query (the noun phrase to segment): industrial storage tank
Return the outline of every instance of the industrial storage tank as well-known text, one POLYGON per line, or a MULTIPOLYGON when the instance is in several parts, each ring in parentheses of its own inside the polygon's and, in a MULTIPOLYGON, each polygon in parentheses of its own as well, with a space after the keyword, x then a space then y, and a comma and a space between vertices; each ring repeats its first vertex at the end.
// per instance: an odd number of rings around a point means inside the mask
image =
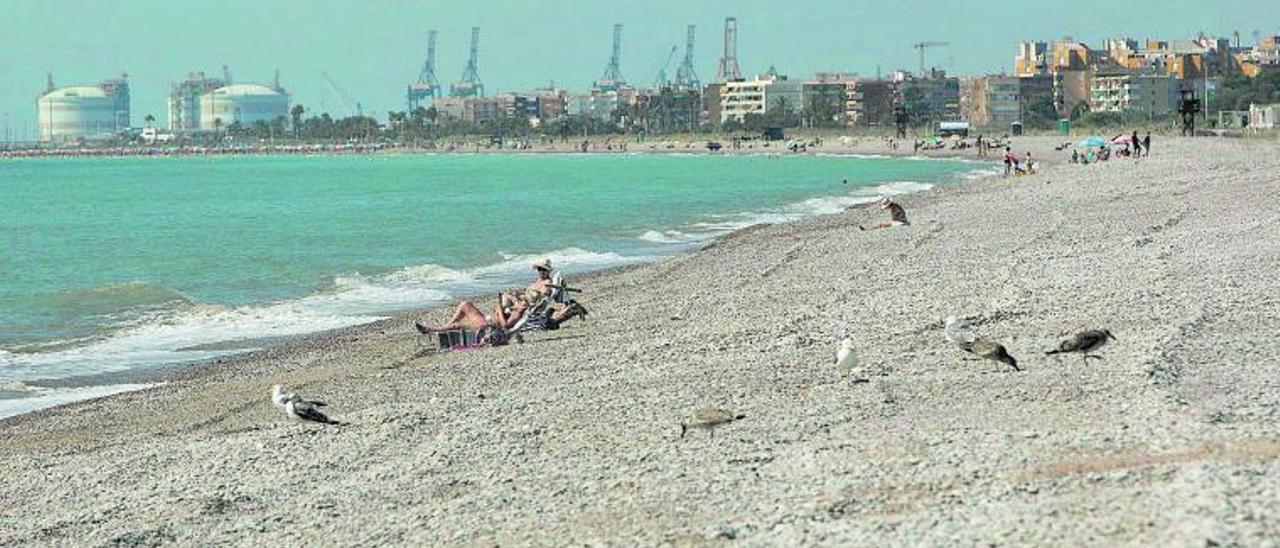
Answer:
POLYGON ((39 140, 49 142, 96 138, 109 138, 128 128, 130 119, 128 85, 122 80, 109 80, 97 85, 85 85, 56 88, 50 83, 46 92, 37 99, 38 121, 37 127, 39 140))
POLYGON ((289 118, 289 96, 282 88, 256 84, 233 84, 218 88, 201 96, 199 122, 201 130, 214 130, 227 127, 235 123, 247 126, 259 121, 270 123, 280 117, 289 118))

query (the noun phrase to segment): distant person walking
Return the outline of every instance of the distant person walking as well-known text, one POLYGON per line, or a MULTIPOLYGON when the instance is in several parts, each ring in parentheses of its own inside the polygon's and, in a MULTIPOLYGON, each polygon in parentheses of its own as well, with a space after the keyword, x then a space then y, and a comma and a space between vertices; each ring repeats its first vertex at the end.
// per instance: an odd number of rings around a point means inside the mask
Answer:
POLYGON ((1143 139, 1143 147, 1146 156, 1150 156, 1151 146, 1151 136, 1149 130, 1143 139))
POLYGON ((1006 146, 1005 148, 1003 161, 1004 161, 1005 170, 1004 177, 1009 177, 1012 173, 1014 165, 1015 160, 1012 152, 1010 147, 1006 146))
POLYGON ((1143 148, 1137 130, 1134 130, 1131 137, 1131 143, 1134 153, 1135 158, 1141 157, 1143 154, 1143 148))

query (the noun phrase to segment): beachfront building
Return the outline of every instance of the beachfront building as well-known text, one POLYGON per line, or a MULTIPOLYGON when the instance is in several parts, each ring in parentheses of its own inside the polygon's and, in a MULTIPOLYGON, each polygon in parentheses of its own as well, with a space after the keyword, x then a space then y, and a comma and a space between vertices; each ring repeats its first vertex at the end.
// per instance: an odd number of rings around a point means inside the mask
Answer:
POLYGON ((199 98, 199 128, 203 131, 218 131, 233 125, 247 126, 260 122, 270 124, 281 118, 287 119, 289 115, 289 95, 277 82, 270 85, 248 83, 226 85, 204 94, 199 98))
POLYGON ((827 127, 844 124, 845 119, 845 101, 846 81, 810 81, 802 83, 802 124, 808 127, 827 127))
POLYGON ((1167 114, 1173 111, 1178 103, 1180 86, 1173 76, 1138 72, 1122 69, 1107 69, 1097 72, 1094 76, 1091 91, 1090 109, 1095 112, 1139 112, 1153 115, 1160 114, 1167 114))
POLYGON ((725 83, 709 83, 704 86, 701 97, 702 101, 702 112, 700 118, 701 124, 719 124, 721 119, 721 110, 722 98, 725 87, 725 83))
POLYGON ((893 125, 893 105, 894 85, 891 81, 876 79, 878 80, 860 80, 846 83, 845 100, 845 117, 849 124, 862 127, 883 127, 893 125))
POLYGON ((943 70, 933 69, 923 77, 903 71, 896 71, 893 76, 894 81, 898 84, 903 103, 913 124, 931 124, 944 121, 960 121, 960 82, 958 78, 947 76, 943 70))
POLYGON ((175 133, 195 132, 201 130, 200 119, 200 98, 205 95, 230 84, 225 78, 207 78, 204 72, 193 72, 188 74, 185 80, 172 85, 170 95, 168 99, 168 129, 175 133))
POLYGON ((461 97, 438 97, 433 104, 437 111, 439 117, 450 120, 465 122, 471 124, 478 124, 499 118, 503 113, 502 103, 496 98, 479 96, 461 97))
POLYGON ((1202 35, 1192 40, 1136 40, 1128 38, 1106 39, 1099 50, 1066 38, 1050 44, 1043 42, 1019 43, 1014 62, 1016 76, 1049 75, 1054 79, 1055 105, 1062 116, 1075 116, 1094 104, 1094 73, 1117 69, 1172 77, 1202 98, 1208 96, 1226 78, 1234 76, 1256 77, 1269 66, 1280 64, 1280 36, 1260 38, 1254 46, 1232 46, 1230 39, 1202 35))
POLYGON ((697 89, 691 89, 686 86, 665 85, 660 88, 647 90, 637 95, 635 112, 639 119, 634 121, 642 130, 652 133, 695 131, 701 122, 702 106, 702 97, 697 89))
POLYGON ((37 100, 37 124, 38 140, 45 142, 60 142, 87 139, 111 138, 130 127, 130 93, 126 78, 105 80, 95 85, 81 85, 62 87, 54 87, 51 75, 47 80, 46 90, 37 100))
POLYGON ((720 97, 720 123, 731 121, 743 122, 749 114, 762 116, 776 111, 799 112, 803 105, 803 82, 789 80, 785 76, 771 75, 761 75, 752 80, 740 80, 725 82, 720 97))
POLYGON ((962 117, 976 127, 1007 128, 1015 122, 1026 122, 1024 118, 1026 106, 1041 96, 1051 96, 1053 92, 1053 78, 1046 75, 1038 75, 1021 77, 1004 75, 993 75, 966 80, 962 102, 964 112, 962 117))

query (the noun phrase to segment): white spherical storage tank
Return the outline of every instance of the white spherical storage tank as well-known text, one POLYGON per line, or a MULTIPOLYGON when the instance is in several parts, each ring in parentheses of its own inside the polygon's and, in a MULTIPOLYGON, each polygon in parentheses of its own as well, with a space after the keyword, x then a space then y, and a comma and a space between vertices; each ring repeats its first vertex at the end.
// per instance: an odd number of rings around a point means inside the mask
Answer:
POLYGON ((44 141, 61 141, 105 136, 109 136, 120 129, 117 124, 118 116, 118 107, 116 99, 107 94, 105 90, 97 86, 71 86, 51 90, 37 99, 39 140, 44 141))
POLYGON ((233 84, 216 89, 200 97, 200 129, 205 130, 224 129, 237 122, 242 125, 249 125, 259 121, 270 122, 278 118, 289 116, 289 96, 281 90, 268 86, 256 84, 233 84))

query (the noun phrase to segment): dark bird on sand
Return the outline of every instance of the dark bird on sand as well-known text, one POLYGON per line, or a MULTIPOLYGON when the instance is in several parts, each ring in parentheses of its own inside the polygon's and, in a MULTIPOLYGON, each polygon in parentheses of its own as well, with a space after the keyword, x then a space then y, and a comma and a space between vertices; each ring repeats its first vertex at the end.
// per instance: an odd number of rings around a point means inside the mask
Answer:
POLYGON ((1016 359, 1010 355, 1004 346, 999 343, 983 337, 979 337, 965 350, 982 358, 1000 362, 1008 365, 1016 371, 1021 371, 1016 359))
POLYGON ((986 359, 1000 362, 1008 365, 1016 371, 1021 371, 1015 358, 1009 354, 1003 345, 984 337, 976 337, 965 322, 958 320, 953 316, 949 316, 945 322, 944 334, 947 341, 964 351, 986 359))
POLYGON ((1080 353, 1085 363, 1089 358, 1102 359, 1102 357, 1092 354, 1107 344, 1111 340, 1116 340, 1109 330, 1090 330, 1079 333, 1059 343, 1057 349, 1046 352, 1046 356, 1063 353, 1080 353))
POLYGON ((742 414, 734 414, 727 410, 715 408, 702 408, 694 412, 686 421, 681 423, 681 438, 684 438, 687 432, 691 428, 704 429, 708 431, 713 438, 715 428, 744 418, 746 417, 742 414))

